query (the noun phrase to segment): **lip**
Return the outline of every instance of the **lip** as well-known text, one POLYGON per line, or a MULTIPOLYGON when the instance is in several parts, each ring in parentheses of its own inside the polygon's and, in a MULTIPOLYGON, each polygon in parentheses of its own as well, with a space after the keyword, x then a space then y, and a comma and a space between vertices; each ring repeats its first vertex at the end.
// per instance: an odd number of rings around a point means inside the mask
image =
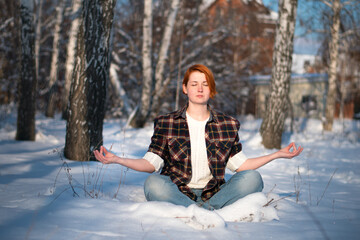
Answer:
POLYGON ((201 98, 204 96, 202 95, 196 95, 196 97, 201 98))

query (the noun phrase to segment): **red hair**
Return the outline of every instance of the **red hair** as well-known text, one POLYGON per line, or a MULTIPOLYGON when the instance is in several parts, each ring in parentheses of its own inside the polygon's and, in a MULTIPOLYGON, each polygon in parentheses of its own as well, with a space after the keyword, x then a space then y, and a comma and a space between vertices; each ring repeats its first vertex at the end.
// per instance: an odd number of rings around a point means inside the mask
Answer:
POLYGON ((187 86, 191 72, 197 71, 205 74, 206 79, 209 86, 210 92, 210 98, 215 98, 213 97, 217 94, 216 90, 216 86, 215 81, 213 74, 210 69, 209 69, 205 66, 201 64, 195 64, 188 68, 184 75, 183 81, 183 85, 187 86))

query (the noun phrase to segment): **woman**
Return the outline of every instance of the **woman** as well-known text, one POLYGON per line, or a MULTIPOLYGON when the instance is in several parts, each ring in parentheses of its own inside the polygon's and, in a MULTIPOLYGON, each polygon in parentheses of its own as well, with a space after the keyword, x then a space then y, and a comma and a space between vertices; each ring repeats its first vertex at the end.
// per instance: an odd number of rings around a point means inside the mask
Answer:
POLYGON ((142 159, 131 159, 119 157, 109 152, 102 145, 99 151, 94 151, 95 157, 104 164, 117 163, 132 169, 139 171, 152 173, 161 171, 161 174, 151 174, 145 182, 144 187, 145 196, 148 201, 164 201, 179 205, 188 206, 194 203, 207 209, 219 209, 232 203, 249 194, 262 191, 263 187, 263 182, 260 174, 254 170, 278 158, 292 158, 299 155, 304 148, 296 147, 294 143, 272 154, 255 158, 246 158, 242 151, 242 146, 239 140, 238 132, 241 125, 237 119, 215 111, 208 104, 209 99, 216 95, 215 82, 212 72, 204 65, 197 64, 192 66, 186 71, 183 81, 183 93, 187 95, 188 99, 187 105, 175 112, 156 118, 154 122, 154 131, 148 151, 142 159), (235 174, 225 183, 225 168, 232 170, 235 174))

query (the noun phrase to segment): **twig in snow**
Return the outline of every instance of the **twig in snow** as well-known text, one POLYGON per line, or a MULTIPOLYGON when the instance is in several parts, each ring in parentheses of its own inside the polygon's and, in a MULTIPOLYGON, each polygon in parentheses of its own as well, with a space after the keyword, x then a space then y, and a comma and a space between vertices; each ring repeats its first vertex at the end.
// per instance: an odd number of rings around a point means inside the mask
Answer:
POLYGON ((326 191, 330 184, 330 182, 331 182, 333 177, 338 169, 339 168, 336 168, 330 178, 328 182, 326 187, 325 188, 322 195, 318 201, 317 202, 317 207, 324 196, 326 191))
POLYGON ((270 200, 264 205, 262 206, 265 207, 269 206, 269 205, 277 202, 286 198, 293 196, 293 195, 297 193, 292 193, 290 194, 285 196, 281 198, 274 200, 273 198, 270 200))

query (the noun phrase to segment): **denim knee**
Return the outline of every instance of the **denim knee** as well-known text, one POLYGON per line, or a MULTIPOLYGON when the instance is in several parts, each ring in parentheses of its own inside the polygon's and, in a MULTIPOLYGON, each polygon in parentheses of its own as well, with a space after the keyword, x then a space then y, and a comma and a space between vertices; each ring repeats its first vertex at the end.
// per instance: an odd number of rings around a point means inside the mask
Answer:
POLYGON ((167 190, 165 186, 166 185, 166 181, 164 178, 164 176, 155 174, 151 174, 146 180, 144 184, 144 190, 145 196, 148 201, 166 201, 168 197, 167 190))
POLYGON ((239 172, 234 175, 235 176, 239 175, 240 177, 239 182, 238 180, 239 187, 244 187, 244 182, 249 189, 249 191, 254 192, 261 192, 263 188, 263 181, 261 175, 258 171, 254 170, 248 170, 240 172, 239 172))
POLYGON ((253 183, 254 183, 254 186, 258 186, 258 190, 259 192, 263 190, 263 184, 264 186, 261 174, 258 171, 254 170, 249 170, 250 177, 248 178, 251 178, 253 183))

